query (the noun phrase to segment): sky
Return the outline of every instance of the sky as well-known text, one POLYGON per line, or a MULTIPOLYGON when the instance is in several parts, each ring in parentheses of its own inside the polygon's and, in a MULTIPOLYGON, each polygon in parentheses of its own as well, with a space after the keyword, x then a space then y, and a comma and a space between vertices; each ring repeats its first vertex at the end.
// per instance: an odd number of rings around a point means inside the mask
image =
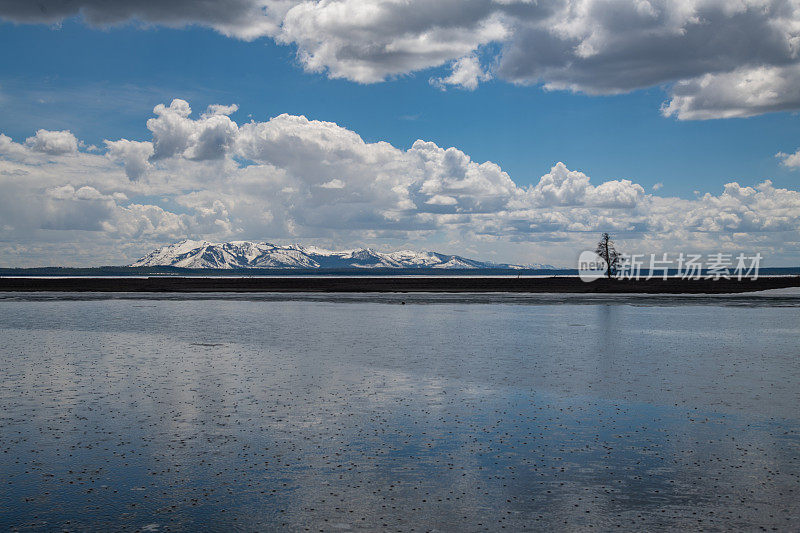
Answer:
POLYGON ((242 239, 346 248, 429 249, 495 261, 572 266, 581 250, 592 248, 601 231, 611 231, 625 252, 761 252, 769 266, 800 265, 800 59, 800 3, 796 0, 368 0, 72 1, 0 1, 0 47, 0 96, 0 266, 127 264, 155 247, 187 238, 217 242, 242 239))

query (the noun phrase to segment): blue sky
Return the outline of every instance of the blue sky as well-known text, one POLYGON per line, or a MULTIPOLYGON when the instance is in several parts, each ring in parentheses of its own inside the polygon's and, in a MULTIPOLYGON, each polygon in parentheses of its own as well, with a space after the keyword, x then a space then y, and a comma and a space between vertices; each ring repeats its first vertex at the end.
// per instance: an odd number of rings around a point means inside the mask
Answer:
POLYGON ((533 184, 558 160, 597 179, 630 178, 648 187, 662 181, 665 193, 691 197, 693 191, 714 191, 731 180, 747 185, 768 177, 781 187, 796 186, 799 174, 780 165, 774 153, 794 151, 800 143, 800 121, 795 113, 783 112, 742 119, 683 121, 661 116, 659 109, 667 95, 658 87, 615 96, 590 96, 492 81, 472 92, 454 87, 443 92, 429 85, 429 77, 441 75, 445 68, 432 68, 375 84, 360 84, 305 72, 295 59, 296 46, 279 45, 266 38, 251 42, 230 39, 208 29, 194 27, 181 29, 131 26, 102 30, 71 19, 59 26, 2 24, 0 47, 16 52, 0 57, 5 112, 0 117, 0 130, 15 139, 25 139, 37 129, 69 129, 88 143, 99 144, 105 138, 142 138, 148 134, 143 120, 156 104, 179 97, 200 108, 212 103, 237 103, 240 109, 233 118, 240 122, 288 113, 334 122, 357 132, 367 141, 383 140, 407 149, 416 139, 431 140, 444 147, 457 146, 477 161, 494 160, 521 185, 533 184))
POLYGON ((188 0, 74 0, 9 1, 0 6, 0 48, 13 52, 0 55, 0 185, 7 193, 0 203, 0 265, 117 263, 134 259, 151 248, 185 238, 217 241, 243 239, 295 242, 335 247, 425 248, 499 261, 568 264, 603 231, 611 231, 627 248, 642 251, 762 251, 772 264, 800 264, 800 52, 800 8, 795 1, 651 0, 341 0, 226 0, 200 5, 188 0))

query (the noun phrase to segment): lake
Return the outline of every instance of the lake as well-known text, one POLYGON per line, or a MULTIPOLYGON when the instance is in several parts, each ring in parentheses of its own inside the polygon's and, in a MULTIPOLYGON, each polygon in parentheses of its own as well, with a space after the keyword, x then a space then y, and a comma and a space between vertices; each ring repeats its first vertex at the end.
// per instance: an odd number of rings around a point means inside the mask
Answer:
POLYGON ((269 294, 0 294, 0 525, 1 529, 132 530, 461 531, 504 530, 795 529, 800 512, 800 293, 731 297, 390 294, 379 295, 269 294))

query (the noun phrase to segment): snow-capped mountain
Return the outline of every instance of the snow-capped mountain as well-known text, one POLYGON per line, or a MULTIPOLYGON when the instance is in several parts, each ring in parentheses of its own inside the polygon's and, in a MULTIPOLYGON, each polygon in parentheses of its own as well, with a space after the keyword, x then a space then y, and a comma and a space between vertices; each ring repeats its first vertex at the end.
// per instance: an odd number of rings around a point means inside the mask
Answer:
POLYGON ((525 267, 472 260, 458 256, 408 250, 386 253, 368 249, 358 249, 342 251, 333 251, 312 246, 306 247, 299 245, 279 245, 263 242, 236 241, 223 243, 185 240, 156 249, 129 266, 136 267, 170 266, 201 269, 308 268, 426 268, 449 269, 510 268, 554 268, 547 265, 530 265, 525 267))

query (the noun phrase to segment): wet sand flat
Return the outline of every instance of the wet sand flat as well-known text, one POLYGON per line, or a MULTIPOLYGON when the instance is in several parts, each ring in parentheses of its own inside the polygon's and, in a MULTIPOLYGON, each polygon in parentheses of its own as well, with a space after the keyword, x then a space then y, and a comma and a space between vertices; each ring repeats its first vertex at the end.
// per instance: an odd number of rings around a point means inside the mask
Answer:
POLYGON ((264 294, 0 293, 0 483, 0 528, 25 530, 274 531, 355 531, 696 530, 793 530, 800 519, 800 296, 791 292, 774 296, 684 297, 457 294, 264 294))

